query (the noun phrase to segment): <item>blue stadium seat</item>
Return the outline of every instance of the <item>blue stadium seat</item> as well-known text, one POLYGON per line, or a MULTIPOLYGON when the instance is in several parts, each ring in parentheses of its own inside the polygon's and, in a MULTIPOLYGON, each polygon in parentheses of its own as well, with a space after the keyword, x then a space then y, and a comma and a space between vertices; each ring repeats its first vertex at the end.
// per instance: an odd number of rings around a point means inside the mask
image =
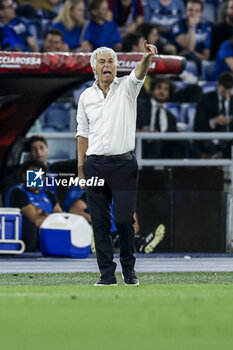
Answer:
POLYGON ((54 103, 49 106, 45 112, 43 117, 43 121, 42 130, 45 131, 55 132, 60 131, 64 132, 65 131, 69 131, 72 105, 72 103, 68 102, 64 102, 66 103, 54 103))
POLYGON ((43 48, 43 44, 44 38, 49 28, 51 27, 52 23, 50 20, 46 19, 34 19, 32 20, 27 20, 28 26, 29 24, 29 29, 31 33, 37 42, 41 50, 43 48))
POLYGON ((203 93, 207 93, 211 91, 215 91, 217 86, 217 82, 216 81, 208 82, 204 82, 206 81, 202 82, 201 83, 200 85, 202 88, 203 93))
POLYGON ((187 61, 187 63, 185 71, 186 71, 193 74, 194 76, 198 77, 198 72, 196 63, 193 61, 187 61))
POLYGON ((190 85, 190 83, 181 81, 173 81, 173 83, 176 87, 176 91, 180 91, 178 90, 185 88, 190 85))
POLYGON ((166 103, 166 107, 170 112, 171 113, 175 116, 177 120, 179 120, 181 108, 181 104, 179 103, 166 103))
POLYGON ((219 5, 217 0, 205 0, 204 4, 204 8, 202 16, 203 20, 209 22, 214 23, 212 24, 216 23, 217 17, 217 10, 219 5))
POLYGON ((183 117, 184 117, 184 121, 187 125, 187 127, 186 131, 193 131, 194 127, 194 122, 196 111, 196 105, 198 104, 193 103, 191 104, 184 104, 183 108, 187 109, 186 110, 185 113, 183 117))
MULTIPOLYGON (((59 161, 76 158, 76 142, 75 138, 73 139, 57 139, 47 138, 48 144, 50 151, 49 157, 49 161, 53 162, 54 161, 59 161)), ((46 137, 46 134, 43 135, 46 137)))
POLYGON ((38 20, 35 19, 31 20, 27 20, 27 23, 29 27, 29 30, 32 35, 36 41, 39 46, 40 46, 41 36, 41 20, 38 20))
POLYGON ((215 65, 215 61, 202 61, 201 69, 202 75, 202 80, 207 81, 213 81, 214 79, 214 73, 215 65))

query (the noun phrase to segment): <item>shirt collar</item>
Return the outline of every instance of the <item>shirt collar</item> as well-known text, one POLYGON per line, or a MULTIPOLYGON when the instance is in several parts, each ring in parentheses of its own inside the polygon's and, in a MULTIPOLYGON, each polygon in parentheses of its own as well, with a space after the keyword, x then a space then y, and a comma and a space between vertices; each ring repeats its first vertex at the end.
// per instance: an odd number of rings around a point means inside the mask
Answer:
MULTIPOLYGON (((218 100, 221 101, 223 100, 223 97, 218 93, 217 92, 218 98, 218 100)), ((224 101, 229 101, 230 99, 230 97, 226 98, 225 97, 224 101)))
POLYGON ((164 104, 162 103, 157 102, 157 101, 152 98, 151 97, 151 102, 153 107, 156 107, 159 108, 157 107, 164 108, 164 104))
MULTIPOLYGON (((115 84, 119 85, 120 81, 121 80, 117 77, 116 76, 110 85, 110 87, 114 84, 115 84)), ((98 80, 95 80, 95 81, 92 86, 97 89, 99 89, 98 84, 98 80)))

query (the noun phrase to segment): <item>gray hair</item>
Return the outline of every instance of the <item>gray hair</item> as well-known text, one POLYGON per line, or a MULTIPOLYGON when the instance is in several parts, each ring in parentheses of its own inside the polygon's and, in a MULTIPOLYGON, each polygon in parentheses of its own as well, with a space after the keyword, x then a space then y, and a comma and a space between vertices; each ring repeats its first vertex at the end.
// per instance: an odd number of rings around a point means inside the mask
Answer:
MULTIPOLYGON (((96 69, 96 64, 97 56, 102 53, 107 53, 112 55, 113 56, 115 65, 117 66, 118 64, 117 56, 114 50, 110 48, 106 47, 100 47, 93 51, 93 52, 90 58, 90 64, 92 68, 92 69, 96 69)), ((96 74, 95 75, 95 79, 97 80, 98 78, 96 74)))

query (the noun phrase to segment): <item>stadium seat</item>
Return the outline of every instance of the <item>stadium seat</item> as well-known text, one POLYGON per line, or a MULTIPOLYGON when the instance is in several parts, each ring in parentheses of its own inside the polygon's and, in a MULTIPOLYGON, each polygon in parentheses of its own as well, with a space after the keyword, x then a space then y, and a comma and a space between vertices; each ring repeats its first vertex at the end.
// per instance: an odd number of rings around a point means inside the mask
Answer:
POLYGON ((166 108, 175 116, 177 120, 179 120, 181 108, 181 104, 179 103, 166 103, 166 108))
POLYGON ((214 79, 214 73, 215 65, 215 61, 202 61, 201 69, 202 75, 202 80, 207 81, 213 81, 214 79))
POLYGON ((194 76, 198 77, 198 72, 196 63, 193 61, 187 61, 187 63, 185 71, 186 71, 193 74, 194 76))
POLYGON ((27 20, 28 26, 29 24, 29 29, 32 35, 35 39, 36 40, 38 45, 42 50, 43 46, 44 38, 46 34, 46 33, 51 26, 51 21, 46 19, 35 19, 31 20, 27 20))
MULTIPOLYGON (((50 162, 57 161, 72 159, 76 158, 76 142, 75 138, 71 139, 69 139, 63 138, 58 140, 58 139, 47 138, 48 144, 50 151, 49 158, 48 158, 50 162)), ((46 134, 43 135, 46 137, 46 134)))
POLYGON ((58 102, 60 103, 54 103, 49 106, 43 115, 43 119, 42 130, 45 131, 50 132, 63 131, 69 131, 70 123, 70 119, 71 115, 70 115, 72 107, 72 103, 68 102, 62 103, 58 102))
POLYGON ((15 165, 22 164, 25 160, 25 155, 27 155, 29 151, 28 146, 28 139, 23 137, 19 137, 10 147, 7 156, 5 166, 8 167, 17 166, 15 165))
POLYGON ((183 121, 187 126, 186 132, 187 131, 193 131, 194 126, 194 122, 196 110, 196 104, 192 103, 194 104, 184 104, 182 105, 183 111, 183 121))
POLYGON ((209 92, 211 91, 215 91, 217 86, 217 82, 215 81, 211 81, 213 82, 201 82, 200 85, 202 88, 202 90, 204 94, 209 92))
POLYGON ((214 23, 212 24, 216 23, 217 17, 217 11, 219 4, 218 5, 218 0, 205 0, 204 5, 204 7, 202 17, 203 20, 209 22, 214 23))

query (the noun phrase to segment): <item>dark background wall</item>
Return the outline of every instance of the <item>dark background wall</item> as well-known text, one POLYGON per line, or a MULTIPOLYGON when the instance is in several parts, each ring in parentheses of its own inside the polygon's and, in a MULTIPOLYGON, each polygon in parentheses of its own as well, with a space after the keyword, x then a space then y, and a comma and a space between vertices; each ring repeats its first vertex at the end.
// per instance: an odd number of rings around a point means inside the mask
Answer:
POLYGON ((165 239, 158 245, 157 252, 225 252, 226 220, 226 206, 227 194, 223 192, 223 186, 224 182, 222 170, 215 168, 177 168, 161 170, 156 170, 152 168, 141 169, 139 176, 137 211, 141 229, 141 233, 145 235, 154 230, 162 222, 166 227, 166 234, 165 239))

